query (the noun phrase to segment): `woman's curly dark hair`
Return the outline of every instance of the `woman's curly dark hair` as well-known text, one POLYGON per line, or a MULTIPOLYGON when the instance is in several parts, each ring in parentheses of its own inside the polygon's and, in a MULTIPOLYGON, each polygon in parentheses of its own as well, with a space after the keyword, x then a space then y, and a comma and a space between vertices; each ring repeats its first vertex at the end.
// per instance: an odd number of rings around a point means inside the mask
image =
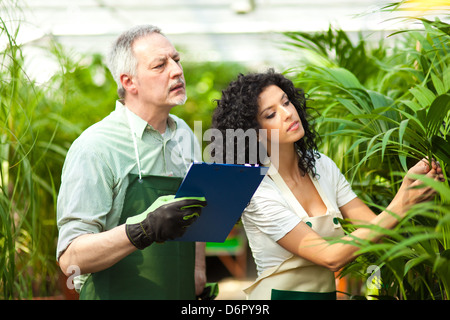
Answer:
MULTIPOLYGON (((257 119, 258 107, 258 98, 261 92, 267 87, 271 85, 276 85, 286 93, 289 99, 295 107, 300 117, 305 133, 304 137, 295 142, 296 147, 300 154, 299 168, 303 174, 309 173, 316 176, 315 161, 319 156, 316 143, 316 133, 308 121, 310 117, 307 113, 306 100, 303 90, 295 87, 292 81, 270 68, 266 73, 251 73, 246 75, 240 74, 236 80, 231 82, 227 88, 222 91, 222 99, 216 100, 217 106, 214 112, 212 120, 212 128, 221 131, 222 137, 226 137, 226 129, 241 129, 245 132, 250 129, 258 131, 261 127, 257 119)), ((235 164, 238 153, 236 140, 234 143, 234 150, 226 150, 226 139, 212 141, 217 145, 211 149, 217 161, 217 157, 214 153, 218 146, 224 150, 222 159, 225 159, 226 153, 232 151, 235 156, 235 164)), ((245 144, 245 163, 251 159, 250 154, 250 147, 247 141, 245 144)), ((257 164, 262 166, 262 162, 258 156, 257 164)))

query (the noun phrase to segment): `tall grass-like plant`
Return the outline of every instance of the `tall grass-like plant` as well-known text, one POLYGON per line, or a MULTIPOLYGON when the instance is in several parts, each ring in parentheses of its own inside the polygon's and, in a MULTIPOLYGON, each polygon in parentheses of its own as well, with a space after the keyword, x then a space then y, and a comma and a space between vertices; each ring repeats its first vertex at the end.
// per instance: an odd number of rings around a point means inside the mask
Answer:
MULTIPOLYGON (((0 36, 5 47, 0 54, 0 75, 1 79, 0 94, 0 248, 0 296, 4 298, 27 298, 32 296, 34 284, 48 281, 47 277, 56 271, 50 269, 46 261, 47 248, 45 238, 53 239, 52 230, 45 228, 45 219, 51 218, 51 211, 44 215, 39 215, 43 208, 50 208, 55 190, 51 180, 45 178, 47 168, 45 165, 46 151, 51 143, 48 136, 44 137, 40 132, 37 110, 45 105, 45 94, 28 77, 23 68, 24 64, 22 52, 16 41, 19 27, 11 32, 7 21, 2 18, 0 20, 0 36)), ((43 290, 49 289, 39 286, 43 290)))
POLYGON ((20 10, 14 1, 4 1, 1 8, 4 15, 0 18, 0 37, 4 46, 0 53, 0 245, 0 297, 4 299, 21 299, 62 294, 58 280, 61 275, 55 256, 57 233, 55 208, 62 167, 67 150, 72 142, 85 128, 106 115, 114 108, 114 104, 116 88, 111 78, 96 84, 94 80, 106 69, 99 56, 92 56, 86 67, 68 53, 54 41, 50 41, 49 52, 60 65, 60 71, 50 80, 43 84, 38 84, 28 76, 21 45, 16 42, 21 23, 20 10))
MULTIPOLYGON (((358 195, 377 211, 383 210, 395 194, 404 173, 411 164, 425 157, 439 160, 446 175, 450 161, 450 25, 438 20, 416 19, 422 24, 422 28, 400 32, 391 36, 396 38, 396 45, 387 46, 384 42, 369 45, 363 38, 354 45, 344 31, 331 29, 327 32, 310 35, 302 33, 287 33, 289 46, 309 58, 299 63, 300 68, 289 70, 297 83, 309 92, 310 104, 321 115, 316 122, 323 139, 321 150, 331 156, 346 174, 358 195)), ((381 273, 382 285, 377 287, 376 295, 404 299, 450 299, 449 243, 450 239, 450 194, 448 184, 437 184, 432 181, 424 181, 436 188, 438 195, 436 201, 415 206, 404 220, 393 230, 380 230, 389 236, 377 244, 362 242, 357 239, 351 243, 361 246, 361 256, 343 272, 366 275, 369 265, 376 265, 381 273)))

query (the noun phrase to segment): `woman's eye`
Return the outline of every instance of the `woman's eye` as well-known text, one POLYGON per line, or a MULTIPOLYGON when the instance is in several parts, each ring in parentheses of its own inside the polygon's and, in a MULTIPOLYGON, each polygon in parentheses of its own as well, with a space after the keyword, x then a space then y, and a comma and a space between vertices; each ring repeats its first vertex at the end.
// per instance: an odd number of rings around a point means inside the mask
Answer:
POLYGON ((288 106, 290 104, 290 100, 286 100, 283 104, 283 106, 288 106))
POLYGON ((274 112, 272 113, 267 116, 266 115, 266 119, 270 119, 274 117, 276 113, 274 112))

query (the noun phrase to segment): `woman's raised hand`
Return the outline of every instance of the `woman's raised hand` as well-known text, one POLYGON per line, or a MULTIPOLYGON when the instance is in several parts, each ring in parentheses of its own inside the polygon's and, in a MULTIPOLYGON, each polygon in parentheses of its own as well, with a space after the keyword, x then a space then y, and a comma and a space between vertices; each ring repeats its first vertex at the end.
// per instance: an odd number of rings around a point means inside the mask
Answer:
POLYGON ((424 175, 437 181, 445 181, 442 169, 437 161, 432 160, 431 162, 424 158, 417 163, 412 167, 408 171, 396 196, 401 200, 401 203, 404 208, 403 212, 406 212, 412 204, 431 200, 434 196, 436 192, 433 188, 423 183, 420 179, 416 179, 413 175, 424 175))

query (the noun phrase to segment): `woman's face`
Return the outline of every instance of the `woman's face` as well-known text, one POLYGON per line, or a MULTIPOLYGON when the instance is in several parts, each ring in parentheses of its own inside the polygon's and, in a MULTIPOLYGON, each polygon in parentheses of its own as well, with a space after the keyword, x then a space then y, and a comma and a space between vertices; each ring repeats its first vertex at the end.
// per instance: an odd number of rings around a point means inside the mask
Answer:
POLYGON ((282 89, 275 85, 270 85, 262 91, 258 98, 258 104, 259 108, 257 118, 261 128, 267 130, 267 142, 282 144, 292 144, 301 139, 304 135, 304 129, 302 125, 301 120, 295 107, 290 101, 286 93, 282 89), (278 137, 277 141, 273 141, 277 134, 273 135, 273 130, 278 130, 278 137))

